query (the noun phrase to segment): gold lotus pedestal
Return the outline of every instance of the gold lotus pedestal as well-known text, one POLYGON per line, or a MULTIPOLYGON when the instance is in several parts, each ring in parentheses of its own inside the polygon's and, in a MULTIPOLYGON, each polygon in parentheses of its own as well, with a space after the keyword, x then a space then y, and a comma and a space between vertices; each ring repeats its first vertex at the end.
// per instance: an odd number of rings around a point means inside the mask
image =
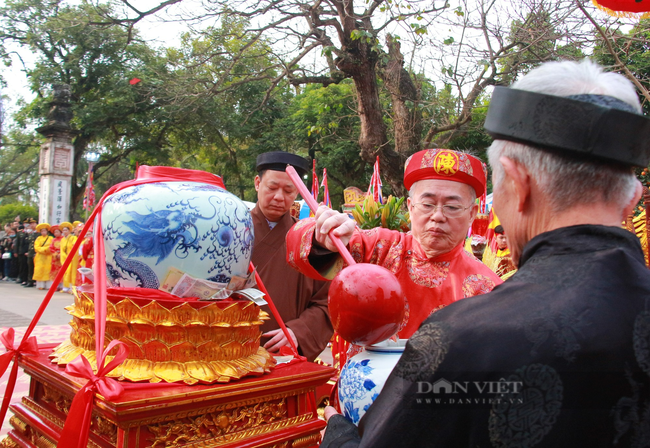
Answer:
MULTIPOLYGON (((269 315, 253 302, 246 300, 231 300, 216 302, 165 300, 137 297, 138 291, 131 289, 129 295, 123 290, 109 289, 106 318, 106 346, 112 339, 118 339, 128 346, 129 352, 128 359, 108 375, 121 380, 158 382, 183 382, 187 384, 225 382, 252 374, 268 373, 275 362, 265 349, 260 347, 261 326, 269 315)), ((92 290, 79 288, 75 293, 75 304, 66 308, 72 316, 70 339, 55 348, 51 356, 56 363, 64 366, 80 355, 84 355, 96 371, 95 338, 95 312, 92 290)))
MULTIPOLYGON (((254 303, 246 300, 228 300, 219 302, 181 301, 150 298, 157 292, 113 290, 109 287, 106 323, 106 344, 117 338, 129 347, 128 359, 108 375, 131 385, 119 399, 111 401, 97 394, 94 403, 89 447, 111 448, 178 447, 268 447, 299 448, 317 446, 325 423, 316 416, 315 391, 325 385, 336 371, 332 368, 306 362, 276 367, 276 360, 260 346, 260 325, 269 316, 254 303)), ((39 357, 21 357, 19 364, 31 378, 29 395, 10 407, 12 428, 0 447, 52 448, 56 446, 74 396, 87 381, 65 374, 65 365, 83 354, 96 370, 94 327, 95 314, 92 290, 75 290, 75 304, 67 308, 72 317, 70 339, 58 345, 41 346, 39 357)))
MULTIPOLYGON (((300 448, 316 446, 325 423, 317 418, 312 406, 315 389, 327 382, 336 370, 305 361, 274 370, 270 373, 223 384, 201 385, 172 384, 168 387, 126 391, 119 400, 109 401, 98 395, 94 404, 89 447, 143 448, 148 447, 267 447, 300 448)), ((29 397, 23 398, 21 403, 12 405, 11 430, 0 446, 7 447, 55 447, 75 393, 84 385, 86 381, 66 374, 64 368, 48 361, 53 346, 41 348, 39 357, 24 357, 20 365, 31 378, 29 397)))

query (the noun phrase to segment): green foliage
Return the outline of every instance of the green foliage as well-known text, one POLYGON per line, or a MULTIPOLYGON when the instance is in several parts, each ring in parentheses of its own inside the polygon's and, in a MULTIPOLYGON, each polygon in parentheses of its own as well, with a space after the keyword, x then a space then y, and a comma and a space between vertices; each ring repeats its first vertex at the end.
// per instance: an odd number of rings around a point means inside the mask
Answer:
POLYGON ((19 215, 21 218, 21 222, 28 218, 38 219, 38 208, 34 206, 11 203, 13 204, 0 205, 0 224, 4 229, 4 225, 8 223, 13 222, 15 217, 19 215))
MULTIPOLYGON (((628 68, 633 75, 646 89, 650 89, 650 43, 650 20, 643 19, 625 34, 618 32, 611 41, 611 45, 622 63, 628 68)), ((605 42, 598 36, 599 40, 594 52, 593 57, 598 64, 614 68, 617 64, 614 57, 610 52, 605 42)), ((648 167, 635 169, 637 177, 641 182, 645 189, 650 188, 650 172, 648 167)), ((639 215, 644 208, 644 200, 642 196, 634 211, 635 215, 639 215)), ((650 115, 650 105, 646 99, 642 103, 644 115, 650 115)))
POLYGON ((98 11, 111 12, 109 5, 83 3, 70 5, 58 0, 10 0, 0 10, 0 36, 3 46, 0 51, 7 61, 6 44, 17 44, 32 51, 36 60, 34 66, 26 70, 33 90, 38 97, 21 109, 15 118, 18 124, 26 127, 43 123, 50 106, 50 89, 52 84, 61 83, 71 85, 71 107, 74 115, 72 126, 75 132, 73 143, 75 150, 72 205, 81 200, 85 184, 85 171, 82 160, 88 146, 94 143, 102 147, 102 158, 97 165, 99 178, 104 170, 120 160, 134 154, 150 159, 164 160, 164 134, 166 129, 165 96, 156 93, 168 75, 165 63, 149 46, 139 40, 136 31, 131 33, 117 25, 95 25, 105 21, 98 11), (133 85, 128 81, 138 77, 142 82, 133 85))
POLYGON ((486 152, 488 147, 492 143, 492 139, 486 132, 484 128, 484 124, 489 104, 489 97, 485 95, 476 101, 476 106, 472 111, 472 117, 470 122, 454 134, 453 138, 448 143, 448 148, 470 153, 477 156, 483 160, 487 160, 486 152))
POLYGON ((363 207, 358 205, 352 210, 352 214, 360 228, 365 229, 371 229, 377 227, 381 227, 406 232, 410 230, 410 225, 409 214, 403 205, 405 198, 396 198, 390 195, 384 204, 374 202, 376 201, 369 194, 364 200, 363 207))
POLYGON ((200 37, 184 36, 179 48, 168 50, 169 63, 176 68, 176 84, 170 87, 170 95, 181 99, 175 106, 178 110, 168 136, 171 148, 169 154, 171 164, 179 167, 205 170, 222 176, 227 188, 244 199, 256 201, 256 193, 254 189, 255 159, 258 153, 282 149, 278 147, 279 141, 267 135, 275 134, 276 121, 287 115, 286 107, 292 96, 286 85, 279 86, 266 98, 275 74, 269 47, 263 39, 250 42, 243 31, 246 24, 244 20, 231 18, 222 23, 220 28, 209 28, 203 31, 200 37))
MULTIPOLYGON (((634 76, 646 89, 650 90, 650 19, 645 19, 638 22, 627 34, 617 33, 614 37, 611 42, 613 48, 620 60, 630 71, 634 76)), ((617 64, 603 40, 599 36, 599 40, 594 52, 593 57, 599 64, 610 67, 615 67, 617 64)), ((645 100, 643 106, 644 114, 650 114, 650 104, 645 100)))
POLYGON ((0 205, 18 201, 25 203, 36 203, 37 199, 32 196, 38 188, 39 179, 38 174, 39 149, 41 140, 32 133, 23 132, 19 129, 9 128, 6 133, 0 136, 0 205))
POLYGON ((539 10, 529 13, 524 21, 518 20, 513 20, 511 26, 510 33, 507 38, 508 42, 514 45, 498 63, 502 68, 503 77, 501 81, 506 85, 511 84, 518 75, 526 73, 543 62, 555 60, 578 60, 584 58, 584 54, 578 44, 574 43, 563 45, 565 32, 557 29, 553 23, 553 15, 541 7, 539 10))
MULTIPOLYGON (((320 180, 323 167, 327 168, 330 195, 334 208, 339 208, 343 199, 343 190, 350 186, 355 186, 363 190, 367 189, 372 173, 372 166, 360 160, 358 142, 360 122, 357 114, 354 87, 351 81, 345 80, 338 84, 332 84, 326 87, 315 85, 308 85, 302 93, 293 98, 287 97, 286 116, 276 121, 274 126, 252 144, 251 151, 255 154, 272 150, 282 150, 317 159, 317 174, 320 180)), ((311 178, 306 183, 311 186, 311 178)))

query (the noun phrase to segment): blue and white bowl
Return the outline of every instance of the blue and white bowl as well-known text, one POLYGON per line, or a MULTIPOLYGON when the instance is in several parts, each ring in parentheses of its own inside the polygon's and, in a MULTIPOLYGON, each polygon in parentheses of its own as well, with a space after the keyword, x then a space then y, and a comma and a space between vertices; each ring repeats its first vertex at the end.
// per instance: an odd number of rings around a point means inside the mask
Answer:
POLYGON ((193 277, 222 283, 226 283, 234 276, 246 276, 252 251, 254 234, 251 215, 246 205, 238 198, 221 187, 204 183, 171 181, 142 184, 125 188, 106 199, 101 216, 106 255, 107 279, 113 286, 159 288, 171 267, 175 268, 193 277))
POLYGON ((344 366, 339 377, 338 392, 340 406, 344 416, 357 426, 362 417, 370 407, 381 391, 388 377, 403 353, 407 339, 401 339, 395 342, 389 340, 370 346, 366 346, 363 351, 350 358, 344 366))

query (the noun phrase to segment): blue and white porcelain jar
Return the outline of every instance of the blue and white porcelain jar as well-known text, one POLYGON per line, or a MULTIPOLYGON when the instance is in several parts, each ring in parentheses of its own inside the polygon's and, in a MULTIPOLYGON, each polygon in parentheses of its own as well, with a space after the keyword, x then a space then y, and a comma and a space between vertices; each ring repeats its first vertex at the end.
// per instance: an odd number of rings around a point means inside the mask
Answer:
POLYGON ((130 287, 159 288, 170 269, 174 268, 193 277, 226 284, 234 276, 246 277, 253 246, 253 230, 252 219, 247 206, 237 197, 225 190, 219 177, 205 172, 165 167, 149 167, 141 166, 138 171, 137 180, 150 177, 161 181, 130 186, 118 191, 105 200, 101 217, 106 256, 107 279, 113 286, 130 287))
POLYGON ((389 340, 370 346, 366 346, 363 351, 357 354, 348 360, 341 371, 338 386, 339 401, 342 413, 346 418, 356 425, 380 393, 388 377, 403 353, 407 339, 401 339, 396 342, 389 340))

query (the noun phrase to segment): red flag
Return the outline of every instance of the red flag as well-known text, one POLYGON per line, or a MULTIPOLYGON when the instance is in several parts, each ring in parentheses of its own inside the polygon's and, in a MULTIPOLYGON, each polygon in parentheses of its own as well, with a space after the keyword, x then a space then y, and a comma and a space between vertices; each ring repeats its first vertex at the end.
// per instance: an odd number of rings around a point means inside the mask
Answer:
POLYGON ((93 209, 95 202, 95 197, 93 181, 93 163, 89 162, 88 174, 87 183, 86 189, 84 194, 83 205, 84 210, 90 211, 93 209))
POLYGON ((495 212, 494 208, 492 208, 489 213, 489 217, 488 218, 489 222, 487 231, 485 235, 489 245, 495 250, 493 250, 496 254, 496 243, 495 234, 494 230, 500 223, 499 219, 495 212))
POLYGON ((319 192, 320 189, 318 179, 316 172, 316 160, 313 160, 312 177, 312 187, 311 191, 312 195, 317 202, 318 202, 318 198, 320 191, 319 192))
POLYGON ((128 82, 132 85, 136 85, 137 83, 141 82, 141 79, 137 78, 133 78, 128 82))
POLYGON ((324 188, 324 204, 331 208, 332 208, 332 206, 328 188, 327 179, 327 172, 325 167, 323 170, 323 176, 322 181, 320 185, 324 188))
POLYGON ((375 202, 383 204, 382 191, 382 183, 380 178, 380 174, 379 157, 377 156, 375 164, 374 163, 373 173, 367 193, 367 195, 372 195, 375 202))

